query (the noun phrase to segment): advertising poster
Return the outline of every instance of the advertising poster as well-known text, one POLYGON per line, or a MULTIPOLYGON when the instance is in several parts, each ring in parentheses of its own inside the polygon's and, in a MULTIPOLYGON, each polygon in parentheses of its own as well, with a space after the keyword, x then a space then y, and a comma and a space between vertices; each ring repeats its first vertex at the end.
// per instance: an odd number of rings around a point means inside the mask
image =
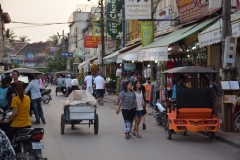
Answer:
POLYGON ((101 37, 100 36, 96 37, 92 36, 85 36, 84 39, 84 47, 87 48, 98 48, 98 44, 102 43, 101 42, 101 37))
POLYGON ((34 67, 35 65, 35 56, 33 51, 27 51, 25 55, 24 64, 25 67, 34 67))
POLYGON ((125 19, 128 20, 132 20, 145 19, 149 19, 153 18, 150 16, 152 15, 151 12, 151 0, 125 0, 125 19))
POLYGON ((122 17, 122 1, 120 0, 106 0, 107 18, 107 37, 111 39, 121 39, 122 37, 122 25, 121 21, 122 17), (117 20, 121 19, 120 20, 120 21, 117 20))
POLYGON ((143 47, 153 42, 153 23, 151 22, 141 22, 141 33, 142 45, 143 47))
MULTIPOLYGON (((92 15, 91 13, 92 23, 93 21, 92 26, 92 36, 101 36, 101 24, 100 26, 101 22, 100 24, 101 16, 101 11, 99 7, 92 7, 91 11, 92 15)), ((106 37, 106 24, 104 27, 105 35, 106 37)))

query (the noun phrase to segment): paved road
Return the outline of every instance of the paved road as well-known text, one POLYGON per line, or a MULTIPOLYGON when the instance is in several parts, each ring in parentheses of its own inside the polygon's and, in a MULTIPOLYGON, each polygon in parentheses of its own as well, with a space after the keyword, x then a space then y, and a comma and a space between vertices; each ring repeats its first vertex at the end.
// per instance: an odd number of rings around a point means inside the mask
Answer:
MULTIPOLYGON (((121 114, 117 115, 115 113, 115 107, 112 102, 109 101, 104 103, 104 106, 99 106, 97 110, 100 122, 99 134, 95 136, 93 126, 93 124, 89 129, 87 125, 76 125, 76 129, 72 130, 70 125, 65 126, 65 135, 60 135, 60 116, 63 112, 58 101, 66 99, 60 94, 57 98, 53 92, 52 94, 53 100, 47 105, 43 105, 45 115, 47 124, 43 125, 43 124, 36 126, 45 128, 44 142, 45 146, 43 153, 49 160, 121 160, 125 159, 138 160, 154 160, 158 159, 163 160, 203 160, 240 160, 240 150, 217 140, 209 141, 204 135, 193 133, 189 133, 186 137, 179 134, 173 135, 172 140, 167 140, 165 134, 164 129, 160 126, 156 125, 155 121, 151 115, 146 117, 147 130, 144 131, 140 130, 142 138, 138 138, 134 137, 129 140, 124 139, 123 122, 121 114)), ((54 86, 49 88, 54 90, 54 86)))

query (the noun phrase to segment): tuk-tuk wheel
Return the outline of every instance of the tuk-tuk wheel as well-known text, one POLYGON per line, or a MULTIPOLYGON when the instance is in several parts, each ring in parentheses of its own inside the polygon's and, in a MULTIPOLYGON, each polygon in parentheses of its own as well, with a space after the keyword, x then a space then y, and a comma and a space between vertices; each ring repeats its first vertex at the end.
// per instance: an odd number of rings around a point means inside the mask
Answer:
POLYGON ((156 119, 156 123, 159 125, 161 125, 161 121, 159 117, 157 118, 156 119))
POLYGON ((168 125, 169 127, 169 123, 167 118, 166 127, 166 135, 167 139, 171 140, 172 135, 171 130, 170 132, 168 125))
POLYGON ((71 127, 72 131, 74 128, 74 124, 72 122, 71 127))
POLYGON ((208 132, 208 136, 209 140, 213 140, 215 133, 216 132, 208 132))
POLYGON ((180 133, 185 136, 186 136, 187 132, 188 131, 181 131, 180 133))
POLYGON ((98 134, 99 124, 99 118, 97 113, 96 116, 96 117, 94 121, 94 133, 97 134, 98 134))
POLYGON ((65 115, 63 113, 61 116, 61 134, 64 134, 65 124, 65 115))

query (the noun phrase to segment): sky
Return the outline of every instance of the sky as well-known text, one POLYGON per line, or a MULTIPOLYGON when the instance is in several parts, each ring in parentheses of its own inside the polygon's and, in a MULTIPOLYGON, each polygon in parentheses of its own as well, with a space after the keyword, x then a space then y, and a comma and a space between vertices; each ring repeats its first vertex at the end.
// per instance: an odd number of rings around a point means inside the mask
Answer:
MULTIPOLYGON (((97 7, 98 0, 91 0, 91 3, 87 0, 0 0, 0 3, 4 12, 8 12, 11 19, 11 21, 18 22, 41 23, 53 23, 68 22, 68 19, 72 13, 77 10, 78 6, 82 7, 82 12, 86 9, 83 5, 87 8, 89 6, 93 6, 93 3, 97 7)), ((13 32, 18 36, 22 35, 26 35, 31 40, 30 43, 38 42, 41 41, 45 42, 50 36, 57 33, 62 34, 62 30, 64 30, 64 33, 69 33, 69 29, 68 24, 61 24, 45 26, 31 27, 26 27, 32 25, 20 24, 11 23, 4 25, 7 30, 8 28, 15 31, 13 32), (18 28, 23 27, 25 28, 18 28)))

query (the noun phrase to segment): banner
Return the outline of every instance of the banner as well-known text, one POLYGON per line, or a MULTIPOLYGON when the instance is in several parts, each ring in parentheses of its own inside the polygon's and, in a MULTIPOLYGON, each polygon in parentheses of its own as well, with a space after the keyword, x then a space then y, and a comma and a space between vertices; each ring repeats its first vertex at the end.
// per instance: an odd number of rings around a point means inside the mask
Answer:
POLYGON ((101 37, 87 36, 85 36, 84 41, 84 47, 87 48, 98 48, 98 44, 102 43, 101 42, 101 37))
POLYGON ((153 42, 153 23, 151 22, 141 22, 141 34, 142 46, 145 46, 153 42))
POLYGON ((141 53, 139 53, 138 60, 139 61, 168 61, 168 46, 164 46, 166 47, 161 47, 153 48, 145 49, 141 50, 141 53))
POLYGON ((130 20, 147 19, 152 19, 151 8, 151 0, 125 0, 125 18, 126 20, 130 20))
MULTIPOLYGON (((92 26, 92 36, 97 36, 95 37, 100 36, 101 36, 101 24, 100 26, 101 22, 100 24, 101 16, 101 9, 98 7, 92 7, 91 11, 92 15, 91 14, 92 26)), ((106 37, 106 29, 107 31, 106 24, 105 26, 104 24, 104 29, 105 35, 106 37)), ((105 24, 105 22, 103 23, 105 24)))
POLYGON ((27 67, 34 67, 35 65, 35 58, 34 51, 26 51, 24 62, 24 66, 27 67))
POLYGON ((159 19, 164 20, 164 19, 169 21, 159 21, 157 27, 157 31, 160 31, 165 30, 173 26, 169 25, 171 24, 170 19, 170 13, 172 10, 171 6, 167 6, 167 7, 162 9, 162 10, 156 12, 156 17, 157 21, 159 19))
POLYGON ((122 0, 108 0, 106 1, 107 15, 107 37, 111 39, 121 39, 122 37, 122 25, 121 21, 122 17, 122 0))

